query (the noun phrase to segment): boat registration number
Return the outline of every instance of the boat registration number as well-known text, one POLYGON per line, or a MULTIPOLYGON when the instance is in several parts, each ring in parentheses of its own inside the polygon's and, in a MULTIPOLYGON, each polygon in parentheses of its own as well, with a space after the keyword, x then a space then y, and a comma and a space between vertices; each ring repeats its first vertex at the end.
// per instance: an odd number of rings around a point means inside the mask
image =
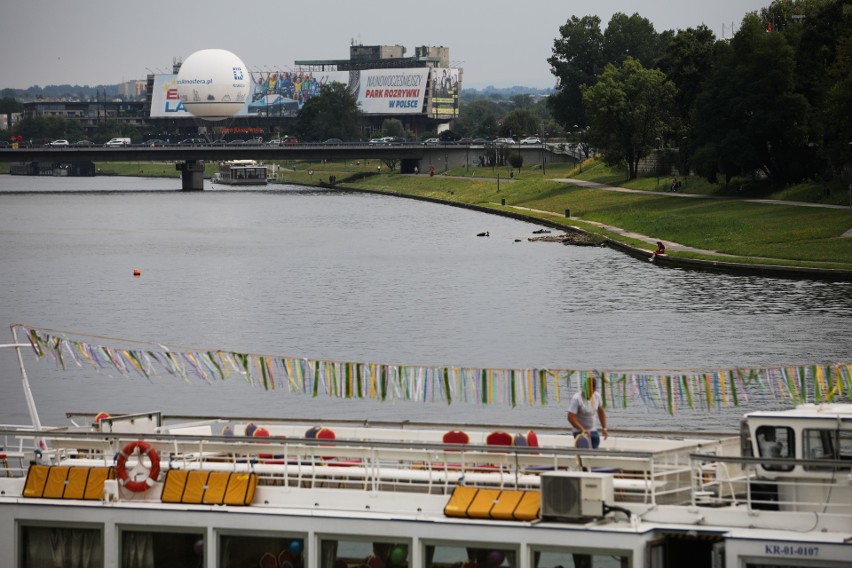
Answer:
POLYGON ((812 558, 819 556, 819 546, 789 545, 765 544, 765 555, 778 556, 809 557, 812 558))

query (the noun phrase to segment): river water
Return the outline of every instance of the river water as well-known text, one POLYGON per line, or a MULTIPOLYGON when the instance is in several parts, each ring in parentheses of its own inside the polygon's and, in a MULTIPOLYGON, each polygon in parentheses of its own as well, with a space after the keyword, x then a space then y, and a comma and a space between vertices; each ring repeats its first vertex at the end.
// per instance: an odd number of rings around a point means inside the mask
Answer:
MULTIPOLYGON (((312 358, 397 364, 594 369, 678 369, 792 365, 849 360, 852 343, 852 284, 723 275, 661 268, 608 249, 526 241, 537 225, 453 207, 380 195, 315 190, 279 185, 258 190, 178 192, 179 181, 141 178, 51 178, 0 176, 0 322, 186 346, 312 358)), ((507 408, 403 402, 386 403, 301 397, 280 391, 270 392, 235 381, 212 385, 167 376, 148 381, 85 369, 62 371, 25 353, 27 370, 42 423, 65 423, 65 411, 152 411, 201 415, 284 416, 321 421, 323 417, 544 425, 565 424, 565 406, 507 408)), ((637 405, 610 411, 610 426, 619 427, 734 429, 743 409, 669 415, 637 405)), ((13 350, 0 350, 0 424, 29 422, 13 350)))

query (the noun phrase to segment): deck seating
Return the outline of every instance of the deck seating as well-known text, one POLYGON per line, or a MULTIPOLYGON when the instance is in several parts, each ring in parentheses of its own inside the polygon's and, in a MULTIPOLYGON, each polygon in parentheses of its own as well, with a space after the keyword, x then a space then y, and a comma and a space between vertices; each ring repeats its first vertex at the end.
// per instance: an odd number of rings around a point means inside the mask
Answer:
POLYGON ((506 432, 502 431, 496 431, 489 434, 486 438, 486 445, 491 446, 513 446, 513 437, 506 432))
POLYGON ((169 469, 166 475, 160 500, 165 503, 172 503, 218 505, 250 505, 253 499, 257 481, 257 474, 253 473, 169 469))
POLYGON ((115 479, 114 467, 47 466, 43 465, 32 465, 29 469, 22 495, 29 498, 75 499, 90 500, 101 500, 104 495, 104 482, 108 479, 115 479))
POLYGON ((469 435, 465 432, 461 430, 451 430, 443 434, 442 439, 443 444, 453 444, 466 445, 470 443, 470 439, 469 435))
POLYGON ((456 486, 444 510, 444 515, 452 517, 473 518, 524 521, 532 521, 539 518, 540 506, 540 491, 534 490, 527 491, 521 490, 477 489, 472 487, 456 486))

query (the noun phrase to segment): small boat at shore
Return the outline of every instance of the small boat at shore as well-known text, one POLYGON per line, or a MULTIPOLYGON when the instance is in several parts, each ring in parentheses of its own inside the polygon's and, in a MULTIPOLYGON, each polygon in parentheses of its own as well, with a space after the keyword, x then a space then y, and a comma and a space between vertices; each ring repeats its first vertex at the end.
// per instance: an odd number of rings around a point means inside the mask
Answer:
MULTIPOLYGON (((531 426, 396 423, 369 419, 356 422, 322 418, 309 422, 266 417, 168 416, 156 410, 113 416, 103 413, 68 414, 69 424, 47 427, 39 422, 20 356, 26 399, 34 419, 31 425, 0 425, 0 565, 21 568, 52 566, 106 567, 303 568, 452 568, 663 567, 754 568, 770 566, 849 567, 852 556, 852 403, 803 404, 788 410, 747 412, 737 432, 613 431, 598 449, 577 448, 564 430, 531 426)), ((8 348, 39 349, 39 345, 15 340, 8 348)))
POLYGON ((213 175, 211 182, 215 183, 229 185, 267 185, 269 175, 267 166, 259 163, 254 160, 233 160, 220 163, 220 171, 213 175))

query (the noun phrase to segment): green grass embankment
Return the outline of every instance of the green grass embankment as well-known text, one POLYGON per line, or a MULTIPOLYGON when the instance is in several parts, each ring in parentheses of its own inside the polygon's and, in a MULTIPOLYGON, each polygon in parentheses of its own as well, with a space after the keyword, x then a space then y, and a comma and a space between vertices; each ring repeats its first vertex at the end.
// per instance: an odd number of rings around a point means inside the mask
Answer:
MULTIPOLYGON (((726 188, 691 176, 680 192, 727 197, 728 199, 693 199, 649 192, 661 188, 666 189, 670 179, 643 177, 625 184, 625 173, 592 161, 584 162, 582 170, 571 164, 548 164, 544 173, 539 166, 523 169, 510 178, 510 168, 458 168, 436 174, 404 175, 389 172, 386 166, 375 160, 341 162, 283 162, 278 181, 306 185, 325 185, 331 175, 337 176, 337 188, 363 189, 392 194, 422 197, 538 218, 559 226, 572 226, 647 250, 653 250, 653 245, 595 226, 593 221, 669 242, 730 255, 722 260, 740 263, 852 270, 852 238, 842 238, 852 227, 852 212, 849 208, 833 209, 747 202, 748 197, 843 204, 841 182, 830 184, 801 184, 775 191, 759 184, 747 184, 742 192, 736 191, 737 181, 726 188), (552 180, 560 178, 575 178, 610 185, 649 191, 648 195, 581 188, 552 180), (565 209, 570 209, 572 220, 564 219, 565 209)), ((102 174, 180 178, 173 163, 99 163, 102 174)), ((721 257, 695 252, 669 250, 669 256, 719 261, 721 257)), ((207 176, 217 172, 216 164, 207 164, 207 176)))

